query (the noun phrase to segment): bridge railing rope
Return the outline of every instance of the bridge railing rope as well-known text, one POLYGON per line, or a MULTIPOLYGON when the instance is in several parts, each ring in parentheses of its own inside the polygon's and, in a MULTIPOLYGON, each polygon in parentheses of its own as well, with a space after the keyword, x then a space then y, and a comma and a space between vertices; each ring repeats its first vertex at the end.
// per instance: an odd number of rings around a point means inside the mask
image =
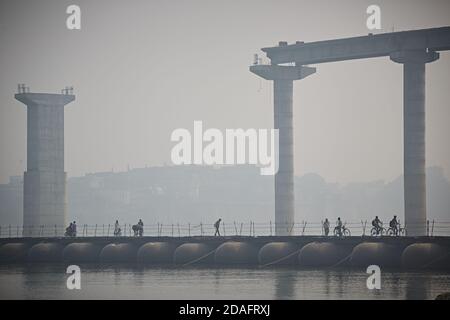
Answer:
MULTIPOLYGON (((244 221, 222 221, 219 230, 220 236, 250 236, 254 237, 261 236, 276 236, 276 229, 280 230, 285 234, 289 234, 293 236, 324 236, 325 232, 322 221, 300 221, 293 224, 276 224, 272 221, 266 222, 244 221)), ((142 236, 171 237, 180 237, 193 236, 197 237, 208 236, 214 236, 216 232, 213 222, 184 223, 174 222, 169 222, 163 223, 158 222, 154 223, 146 223, 143 228, 142 236)), ((39 237, 64 237, 68 226, 54 225, 25 226, 10 225, 0 225, 0 238, 39 237)), ((115 224, 98 224, 77 224, 76 237, 115 237, 115 224)), ((450 236, 450 221, 429 220, 425 226, 421 225, 400 226, 401 228, 412 229, 417 228, 426 229, 427 236, 450 236)), ((371 236, 371 232, 373 228, 370 222, 366 221, 344 221, 343 224, 349 231, 351 236, 371 236)), ((125 237, 139 236, 139 231, 134 232, 132 223, 123 223, 119 225, 120 231, 120 236, 125 237)), ((334 236, 334 230, 335 226, 332 222, 330 225, 328 236, 334 236)), ((389 227, 386 223, 383 226, 383 235, 386 235, 389 227)), ((408 234, 407 233, 400 233, 400 237, 408 234)))

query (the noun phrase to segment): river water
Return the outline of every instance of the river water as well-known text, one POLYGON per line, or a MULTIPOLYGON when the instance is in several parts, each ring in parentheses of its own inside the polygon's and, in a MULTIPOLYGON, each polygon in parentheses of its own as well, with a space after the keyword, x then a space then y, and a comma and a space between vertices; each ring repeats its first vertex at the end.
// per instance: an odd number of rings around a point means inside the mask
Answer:
POLYGON ((114 266, 81 265, 81 290, 67 290, 66 281, 70 275, 66 273, 67 265, 57 264, 37 264, 33 265, 0 265, 0 299, 434 299, 438 294, 450 291, 450 272, 407 272, 388 270, 381 270, 381 289, 368 290, 366 282, 369 275, 363 270, 354 269, 328 270, 288 268, 208 268, 204 267, 176 268, 172 266, 162 267, 141 267, 132 265, 114 266))

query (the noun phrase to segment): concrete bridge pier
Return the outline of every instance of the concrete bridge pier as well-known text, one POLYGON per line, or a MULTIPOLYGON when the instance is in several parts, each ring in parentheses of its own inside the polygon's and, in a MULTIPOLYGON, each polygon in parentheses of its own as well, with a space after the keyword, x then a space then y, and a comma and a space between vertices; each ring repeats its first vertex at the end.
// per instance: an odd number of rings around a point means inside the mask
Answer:
POLYGON ((63 230, 67 223, 66 174, 64 170, 64 107, 76 98, 66 89, 66 94, 30 93, 19 86, 19 93, 15 95, 15 99, 27 105, 27 170, 24 174, 23 221, 23 236, 32 236, 33 227, 46 226, 55 226, 55 229, 63 230))
POLYGON ((316 69, 311 67, 295 66, 265 65, 255 65, 250 67, 251 72, 265 79, 274 81, 274 128, 279 130, 279 168, 278 172, 275 176, 275 235, 280 236, 292 235, 294 222, 294 169, 293 114, 293 81, 302 79, 314 73, 316 69))
POLYGON ((413 51, 404 51, 392 53, 390 57, 392 61, 403 64, 403 70, 404 82, 403 86, 404 94, 404 130, 403 134, 404 144, 404 198, 405 224, 408 231, 408 235, 415 236, 421 236, 426 235, 426 202, 425 147, 425 64, 439 59, 439 53, 423 50, 417 50, 413 51))

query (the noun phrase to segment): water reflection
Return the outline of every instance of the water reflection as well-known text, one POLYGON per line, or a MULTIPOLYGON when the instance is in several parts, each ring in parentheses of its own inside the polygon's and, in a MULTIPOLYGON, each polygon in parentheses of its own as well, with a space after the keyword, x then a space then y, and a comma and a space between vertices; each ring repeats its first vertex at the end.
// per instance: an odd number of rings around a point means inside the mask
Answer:
POLYGON ((427 294, 430 290, 430 278, 419 274, 413 274, 407 279, 406 284, 406 294, 405 298, 409 300, 424 300, 430 298, 428 294, 427 294))
POLYGON ((287 272, 282 270, 276 270, 274 285, 275 289, 275 293, 273 299, 277 299, 284 300, 293 299, 295 296, 294 292, 294 288, 296 283, 296 277, 291 272, 287 272))
POLYGON ((322 270, 287 268, 209 268, 205 267, 193 268, 181 268, 170 266, 145 267, 132 265, 110 266, 92 265, 80 266, 82 271, 82 290, 67 290, 66 285, 67 278, 66 265, 51 264, 8 266, 0 265, 0 299, 7 299, 171 299, 348 299, 430 299, 443 292, 450 291, 450 272, 433 272, 414 273, 391 271, 382 271, 382 290, 369 290, 366 286, 367 274, 362 270, 322 270))
POLYGON ((15 287, 22 292, 23 299, 36 299, 37 296, 40 299, 56 299, 64 294, 67 289, 66 284, 67 277, 66 270, 66 266, 59 264, 27 264, 16 274, 15 281, 21 282, 15 287), (46 288, 52 288, 49 290, 46 288))

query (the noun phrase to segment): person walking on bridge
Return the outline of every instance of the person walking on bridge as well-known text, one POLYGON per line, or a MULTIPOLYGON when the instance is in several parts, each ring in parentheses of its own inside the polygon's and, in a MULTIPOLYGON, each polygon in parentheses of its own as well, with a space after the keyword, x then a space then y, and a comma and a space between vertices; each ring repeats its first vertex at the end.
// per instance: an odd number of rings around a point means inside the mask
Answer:
POLYGON ((73 221, 72 228, 72 236, 75 237, 76 237, 77 233, 77 228, 76 221, 73 221))
POLYGON ((218 219, 220 220, 217 220, 214 224, 215 229, 215 233, 214 236, 220 236, 219 226, 220 227, 221 218, 218 219))
POLYGON ((118 220, 116 220, 114 228, 114 236, 121 236, 121 230, 118 220))
POLYGON ((143 236, 144 226, 143 222, 140 218, 138 223, 139 229, 139 236, 143 237, 141 236, 143 236))
POLYGON ((329 232, 329 230, 330 224, 328 219, 326 218, 324 222, 323 223, 323 227, 325 235, 326 236, 328 236, 329 232))
POLYGON ((72 237, 73 235, 73 224, 71 221, 70 224, 66 229, 65 234, 65 236, 72 237))
POLYGON ((336 227, 335 228, 336 232, 335 232, 338 237, 342 237, 342 229, 343 225, 341 220, 339 216, 338 219, 336 223, 336 227))

